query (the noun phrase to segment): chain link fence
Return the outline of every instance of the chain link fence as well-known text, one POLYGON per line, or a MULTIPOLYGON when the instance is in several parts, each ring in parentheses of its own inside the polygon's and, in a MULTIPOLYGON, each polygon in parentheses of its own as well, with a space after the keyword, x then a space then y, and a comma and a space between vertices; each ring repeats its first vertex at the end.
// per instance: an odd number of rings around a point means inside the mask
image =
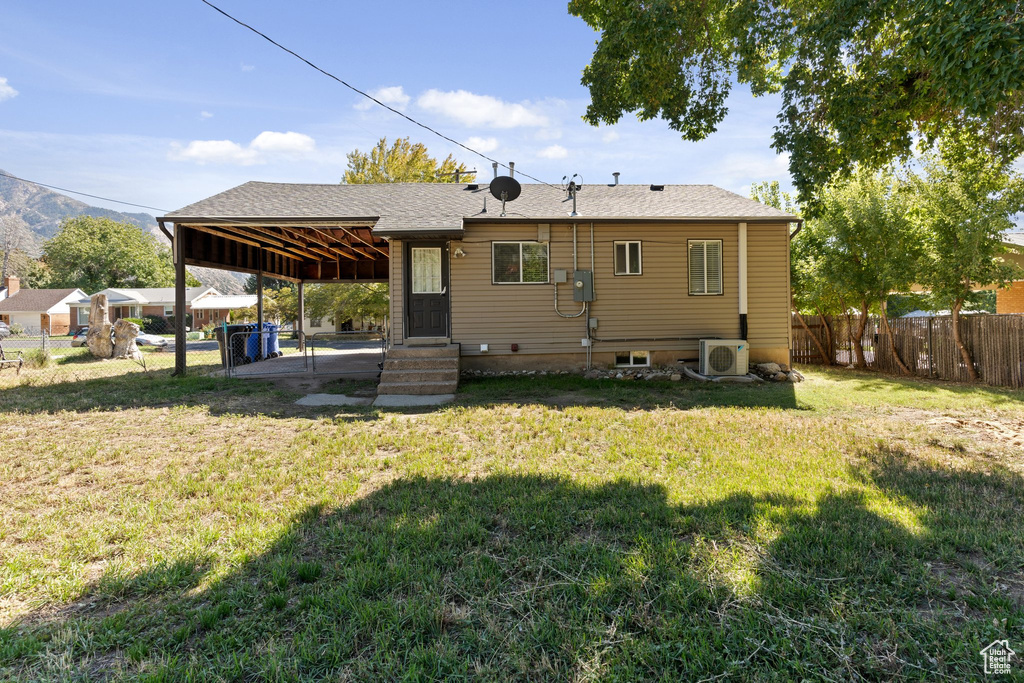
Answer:
MULTIPOLYGON (((0 337, 0 389, 21 385, 45 385, 123 376, 129 374, 169 375, 173 372, 175 363, 175 342, 172 334, 141 333, 136 341, 140 354, 138 359, 126 358, 95 358, 87 347, 85 328, 78 328, 65 335, 50 335, 47 330, 11 325, 6 336, 0 337)), ((224 369, 217 340, 209 338, 203 332, 191 332, 185 346, 189 374, 210 374, 223 373, 224 369)))

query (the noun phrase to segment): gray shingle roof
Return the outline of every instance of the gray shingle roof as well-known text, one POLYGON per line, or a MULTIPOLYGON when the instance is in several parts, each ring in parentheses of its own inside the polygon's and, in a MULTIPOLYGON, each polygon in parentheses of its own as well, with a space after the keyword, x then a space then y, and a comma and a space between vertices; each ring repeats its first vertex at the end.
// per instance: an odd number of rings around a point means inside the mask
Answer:
POLYGON ((4 313, 19 312, 36 312, 43 313, 58 304, 71 294, 80 291, 75 288, 65 289, 22 289, 0 302, 0 312, 4 313))
MULTIPOLYGON (((444 183, 409 183, 356 185, 334 184, 296 184, 249 182, 168 214, 165 219, 209 218, 376 219, 375 233, 393 234, 405 231, 460 230, 464 219, 500 220, 501 204, 490 195, 487 184, 472 185, 444 183), (482 214, 485 197, 487 212, 482 214)), ((712 185, 664 185, 662 191, 653 191, 649 185, 587 185, 577 194, 577 220, 609 218, 706 219, 767 219, 798 220, 793 216, 712 185)), ((523 184, 520 198, 507 204, 508 219, 567 220, 573 204, 560 189, 540 184, 523 184)))

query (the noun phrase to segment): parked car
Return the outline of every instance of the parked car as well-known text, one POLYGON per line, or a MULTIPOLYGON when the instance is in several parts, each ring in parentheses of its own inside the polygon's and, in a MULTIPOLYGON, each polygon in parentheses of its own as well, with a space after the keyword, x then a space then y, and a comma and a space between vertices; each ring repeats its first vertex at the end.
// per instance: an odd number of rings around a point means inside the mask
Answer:
MULTIPOLYGON (((151 346, 159 348, 166 347, 168 343, 167 339, 161 336, 140 332, 136 339, 137 346, 151 346)), ((82 327, 77 330, 71 341, 71 347, 81 347, 86 345, 86 338, 89 327, 82 327)))

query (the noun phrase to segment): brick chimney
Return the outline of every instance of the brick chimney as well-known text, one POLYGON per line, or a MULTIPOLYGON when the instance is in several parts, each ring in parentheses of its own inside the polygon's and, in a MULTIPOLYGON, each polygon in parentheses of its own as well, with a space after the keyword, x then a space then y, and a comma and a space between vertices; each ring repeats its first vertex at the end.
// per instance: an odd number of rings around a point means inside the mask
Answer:
POLYGON ((4 285, 6 288, 8 297, 12 296, 18 292, 20 288, 20 279, 15 276, 8 276, 4 281, 4 285))

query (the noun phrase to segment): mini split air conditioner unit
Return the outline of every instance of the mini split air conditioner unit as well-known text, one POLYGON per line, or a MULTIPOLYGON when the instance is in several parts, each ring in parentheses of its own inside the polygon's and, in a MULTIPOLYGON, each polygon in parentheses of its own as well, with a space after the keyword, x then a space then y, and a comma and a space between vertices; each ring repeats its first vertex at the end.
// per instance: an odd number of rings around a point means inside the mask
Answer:
POLYGON ((701 339, 699 343, 699 372, 704 375, 714 376, 733 375, 746 375, 748 371, 748 343, 744 340, 701 339))

